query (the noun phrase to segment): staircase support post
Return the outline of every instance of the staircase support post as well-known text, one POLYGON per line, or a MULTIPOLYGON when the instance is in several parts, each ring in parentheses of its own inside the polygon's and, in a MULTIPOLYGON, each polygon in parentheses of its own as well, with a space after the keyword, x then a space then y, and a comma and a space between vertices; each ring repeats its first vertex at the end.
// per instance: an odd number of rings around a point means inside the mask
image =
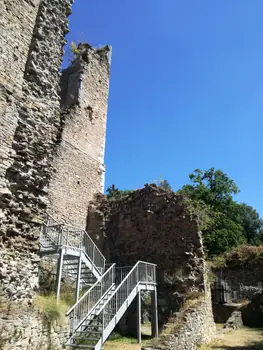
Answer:
POLYGON ((137 335, 138 343, 141 343, 141 292, 139 291, 137 295, 137 335))
POLYGON ((158 329, 158 313, 157 296, 157 288, 155 287, 154 291, 153 291, 151 296, 152 312, 151 329, 152 327, 152 337, 158 337, 159 332, 158 329))
POLYGON ((61 248, 60 253, 57 266, 56 284, 56 296, 58 302, 60 298, 61 280, 62 276, 63 260, 63 248, 62 250, 61 248))
POLYGON ((76 304, 79 298, 80 286, 81 269, 82 264, 81 255, 78 259, 78 264, 77 277, 76 281, 75 296, 75 302, 76 304))

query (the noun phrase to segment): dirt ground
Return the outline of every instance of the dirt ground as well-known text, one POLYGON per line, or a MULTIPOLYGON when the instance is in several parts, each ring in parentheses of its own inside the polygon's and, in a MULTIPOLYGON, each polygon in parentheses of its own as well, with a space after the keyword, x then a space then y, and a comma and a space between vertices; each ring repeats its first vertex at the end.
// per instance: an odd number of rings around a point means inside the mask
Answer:
MULTIPOLYGON (((218 334, 215 340, 209 345, 201 346, 198 350, 263 350, 263 329, 256 329, 248 328, 244 327, 244 328, 226 333, 218 334)), ((105 350, 140 350, 141 346, 138 344, 121 342, 119 341, 107 341, 104 347, 105 350)))
POLYGON ((209 345, 200 347, 200 350, 258 350, 263 350, 263 329, 259 329, 247 328, 245 327, 240 329, 231 331, 231 332, 225 334, 221 334, 217 335, 216 339, 209 345))
POLYGON ((111 341, 111 342, 106 343, 104 347, 105 350, 137 350, 141 350, 141 346, 138 344, 127 344, 119 342, 115 342, 111 341))

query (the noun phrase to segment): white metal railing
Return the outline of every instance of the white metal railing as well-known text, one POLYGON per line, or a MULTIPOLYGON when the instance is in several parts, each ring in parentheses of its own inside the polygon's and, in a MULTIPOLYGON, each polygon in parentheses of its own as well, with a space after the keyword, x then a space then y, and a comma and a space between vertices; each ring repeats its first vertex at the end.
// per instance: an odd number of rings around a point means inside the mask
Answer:
POLYGON ((101 277, 78 301, 75 305, 73 305, 66 315, 69 316, 70 330, 72 332, 88 317, 111 288, 115 282, 115 264, 112 264, 111 266, 101 277))
POLYGON ((40 238, 40 243, 52 243, 56 246, 60 246, 69 247, 75 249, 82 249, 83 251, 98 269, 104 269, 105 265, 105 258, 98 248, 94 242, 85 230, 70 225, 64 224, 58 224, 52 217, 48 216, 47 217, 46 221, 43 225, 40 238))
POLYGON ((103 308, 98 317, 102 320, 102 334, 106 329, 107 327, 117 314, 122 306, 127 300, 129 296, 136 286, 141 283, 150 284, 156 285, 156 265, 140 261, 139 261, 126 276, 121 283, 116 289, 109 299, 105 303, 103 308))
POLYGON ((41 245, 46 247, 50 246, 51 247, 60 245, 60 234, 62 226, 63 225, 59 224, 53 223, 55 224, 49 225, 43 224, 41 228, 40 239, 40 243, 41 245))
POLYGON ((61 224, 49 214, 46 214, 45 219, 45 225, 48 226, 53 226, 61 224))
POLYGON ((102 316, 102 325, 103 331, 105 330, 114 317, 118 312, 136 286, 141 283, 156 284, 156 265, 140 261, 132 268, 132 269, 117 288, 109 300, 105 304, 100 316, 102 316))

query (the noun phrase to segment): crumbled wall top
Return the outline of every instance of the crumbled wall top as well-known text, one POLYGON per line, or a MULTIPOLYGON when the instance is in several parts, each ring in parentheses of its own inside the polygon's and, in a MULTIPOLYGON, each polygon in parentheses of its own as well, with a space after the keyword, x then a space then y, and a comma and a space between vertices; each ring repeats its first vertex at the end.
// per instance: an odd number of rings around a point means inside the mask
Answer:
POLYGON ((98 196, 90 206, 87 224, 87 228, 90 234, 110 260, 121 265, 131 265, 140 260, 156 263, 158 267, 166 276, 166 282, 174 285, 174 280, 182 282, 186 278, 188 286, 204 285, 204 254, 200 230, 196 221, 188 212, 182 197, 172 192, 166 191, 154 185, 146 185, 143 189, 134 191, 129 195, 119 200, 106 200, 105 196, 98 196))
MULTIPOLYGON (((78 59, 81 58, 87 63, 89 63, 89 54, 94 54, 99 56, 101 61, 102 60, 108 63, 108 69, 110 69, 111 62, 112 48, 110 45, 107 45, 102 47, 96 48, 92 47, 89 43, 80 43, 77 48, 78 52, 76 59, 76 60, 80 60, 78 59)), ((73 64, 74 66, 74 61, 73 64)))

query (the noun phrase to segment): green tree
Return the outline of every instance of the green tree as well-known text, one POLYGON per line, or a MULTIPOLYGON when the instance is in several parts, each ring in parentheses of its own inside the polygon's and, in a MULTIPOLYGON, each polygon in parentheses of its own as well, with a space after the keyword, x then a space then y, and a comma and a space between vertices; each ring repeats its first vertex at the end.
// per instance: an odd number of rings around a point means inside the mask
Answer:
POLYGON ((131 190, 119 190, 114 184, 109 187, 108 187, 106 191, 107 195, 107 199, 111 200, 115 199, 119 199, 130 194, 133 191, 131 190))
POLYGON ((193 184, 184 186, 181 191, 190 198, 198 200, 203 200, 206 204, 210 205, 214 209, 220 209, 231 201, 233 195, 239 193, 239 189, 233 180, 220 170, 216 170, 212 168, 204 172, 203 170, 197 169, 188 176, 193 184))
POLYGON ((213 256, 218 255, 235 247, 246 242, 246 240, 243 234, 243 228, 241 224, 233 220, 225 214, 219 211, 216 211, 211 213, 211 222, 208 228, 203 231, 203 241, 206 249, 209 256, 213 256))
POLYGON ((262 243, 263 233, 263 221, 260 217, 256 210, 252 207, 244 203, 243 203, 238 206, 240 216, 242 221, 243 231, 245 237, 248 243, 251 244, 257 245, 261 243, 262 243))
POLYGON ((239 193, 239 189, 233 180, 220 170, 216 170, 212 168, 206 171, 196 169, 189 177, 192 183, 184 186, 179 192, 188 198, 199 203, 206 206, 206 211, 210 219, 209 224, 203 230, 203 240, 208 253, 210 256, 219 254, 245 242, 252 243, 259 241, 262 236, 262 222, 254 209, 245 205, 241 205, 234 201, 233 196, 239 193))

